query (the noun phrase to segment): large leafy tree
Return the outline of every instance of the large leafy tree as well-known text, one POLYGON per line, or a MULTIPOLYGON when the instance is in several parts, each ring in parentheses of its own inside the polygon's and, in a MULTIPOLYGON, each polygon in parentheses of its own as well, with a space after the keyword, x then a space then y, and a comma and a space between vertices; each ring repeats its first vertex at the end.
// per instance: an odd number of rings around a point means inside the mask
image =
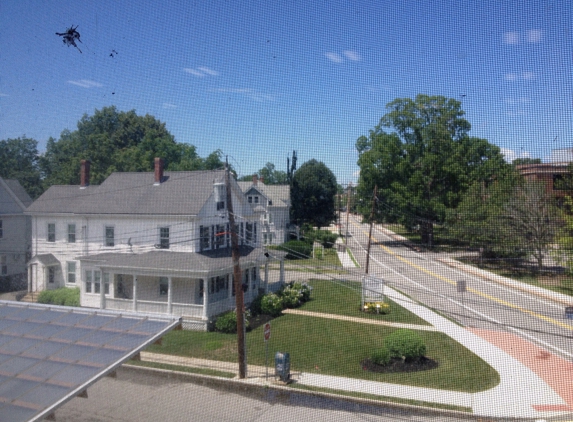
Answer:
POLYGON ((335 176, 332 172, 325 164, 314 159, 303 164, 293 175, 291 190, 291 204, 292 220, 298 224, 309 223, 319 227, 326 226, 335 220, 335 196, 337 192, 338 185, 335 176))
POLYGON ((444 221, 447 210, 457 206, 464 192, 475 182, 488 182, 505 163, 499 148, 482 139, 469 136, 470 124, 464 117, 460 102, 440 96, 418 95, 414 100, 407 98, 394 100, 386 106, 388 111, 368 136, 361 136, 356 142, 359 158, 360 175, 358 185, 358 193, 361 200, 359 210, 365 217, 369 215, 374 187, 378 186, 378 205, 374 220, 399 222, 408 226, 420 226, 423 241, 428 242, 433 232, 433 225, 444 221))
POLYGON ((33 139, 25 137, 18 137, 20 138, 0 140, 0 177, 8 179, 17 179, 32 198, 36 198, 43 192, 41 184, 40 170, 38 164, 38 158, 37 141, 33 139))
POLYGON ((155 157, 163 157, 167 170, 195 170, 223 168, 224 164, 221 159, 222 153, 217 150, 204 159, 199 157, 194 146, 183 143, 177 143, 163 122, 150 115, 140 116, 134 110, 123 112, 113 106, 94 111, 93 116, 84 115, 79 122, 75 131, 64 130, 57 142, 54 138, 48 139, 46 153, 40 158, 40 166, 45 178, 44 182, 45 188, 55 184, 78 184, 80 163, 83 158, 91 161, 90 179, 92 184, 99 184, 111 173, 117 171, 152 171, 155 157))

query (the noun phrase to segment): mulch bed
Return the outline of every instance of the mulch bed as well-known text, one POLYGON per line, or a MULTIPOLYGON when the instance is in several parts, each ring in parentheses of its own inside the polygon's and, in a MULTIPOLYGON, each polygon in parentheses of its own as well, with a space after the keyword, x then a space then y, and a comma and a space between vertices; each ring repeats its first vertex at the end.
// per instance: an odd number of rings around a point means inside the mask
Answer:
POLYGON ((395 358, 387 365, 379 365, 374 363, 368 358, 363 360, 361 363, 363 370, 378 373, 386 373, 409 372, 423 371, 437 368, 439 364, 437 361, 427 357, 423 357, 418 360, 413 362, 405 362, 404 360, 395 358))
POLYGON ((257 328, 274 319, 272 316, 268 315, 261 314, 256 316, 249 319, 249 330, 253 330, 257 328))

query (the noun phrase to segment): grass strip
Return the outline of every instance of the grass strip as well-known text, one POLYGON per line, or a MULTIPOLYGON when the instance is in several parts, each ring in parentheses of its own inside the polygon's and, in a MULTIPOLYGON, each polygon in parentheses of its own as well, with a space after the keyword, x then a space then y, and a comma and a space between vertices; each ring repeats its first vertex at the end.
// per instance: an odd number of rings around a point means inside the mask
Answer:
POLYGON ((235 378, 236 374, 228 372, 221 371, 205 368, 200 368, 176 365, 155 362, 147 361, 143 361, 129 360, 126 364, 130 365, 146 367, 189 373, 227 378, 235 378))
POLYGON ((432 408, 472 413, 472 408, 468 407, 423 401, 386 396, 375 395, 366 393, 355 392, 325 388, 321 387, 309 386, 296 383, 287 384, 288 387, 303 390, 321 392, 351 397, 387 402, 432 408))
POLYGON ((355 265, 356 267, 360 267, 360 266, 354 256, 351 250, 349 249, 347 249, 347 253, 348 253, 351 259, 355 265))

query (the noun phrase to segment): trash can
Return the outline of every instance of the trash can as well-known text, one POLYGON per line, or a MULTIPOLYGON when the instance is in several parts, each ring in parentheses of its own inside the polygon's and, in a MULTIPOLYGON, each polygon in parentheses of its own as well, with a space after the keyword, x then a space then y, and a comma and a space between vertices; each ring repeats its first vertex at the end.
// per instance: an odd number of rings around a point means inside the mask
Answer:
POLYGON ((290 378, 290 357, 289 353, 276 352, 275 357, 275 378, 279 378, 282 381, 287 383, 290 378))

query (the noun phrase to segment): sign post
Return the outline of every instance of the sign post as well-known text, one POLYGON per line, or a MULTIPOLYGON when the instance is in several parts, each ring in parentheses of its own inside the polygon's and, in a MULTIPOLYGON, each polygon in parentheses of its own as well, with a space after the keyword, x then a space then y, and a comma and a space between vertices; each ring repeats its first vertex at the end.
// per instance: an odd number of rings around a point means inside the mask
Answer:
POLYGON ((270 322, 267 322, 264 326, 263 332, 264 330, 265 351, 265 358, 266 374, 266 378, 268 382, 268 340, 270 339, 271 335, 271 327, 270 322))

